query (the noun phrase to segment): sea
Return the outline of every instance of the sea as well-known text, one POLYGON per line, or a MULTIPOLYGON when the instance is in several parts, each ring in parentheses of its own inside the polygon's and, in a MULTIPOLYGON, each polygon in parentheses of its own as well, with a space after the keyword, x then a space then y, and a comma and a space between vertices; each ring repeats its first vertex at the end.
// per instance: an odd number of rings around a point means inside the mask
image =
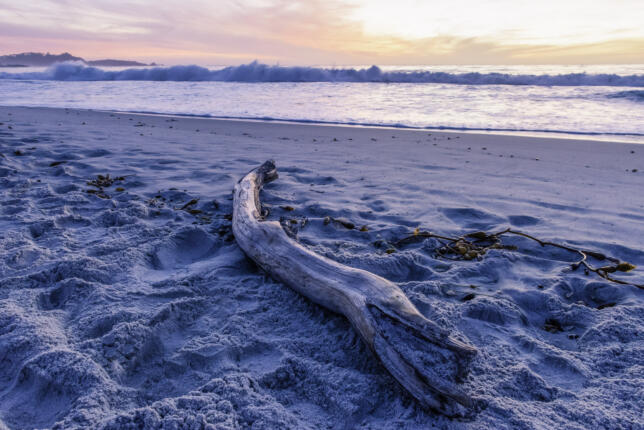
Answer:
POLYGON ((0 105, 61 107, 237 119, 413 128, 537 135, 644 143, 644 64, 630 65, 418 66, 334 66, 300 67, 253 63, 231 66, 208 66, 190 65, 126 68, 98 68, 79 63, 60 63, 47 68, 0 68, 0 105))

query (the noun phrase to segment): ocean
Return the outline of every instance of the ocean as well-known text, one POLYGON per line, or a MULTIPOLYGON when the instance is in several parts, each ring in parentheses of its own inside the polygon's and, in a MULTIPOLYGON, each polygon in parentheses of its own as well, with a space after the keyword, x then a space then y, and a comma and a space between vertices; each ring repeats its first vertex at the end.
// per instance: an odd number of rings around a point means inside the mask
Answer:
POLYGON ((644 65, 522 66, 417 66, 400 67, 350 66, 293 67, 264 65, 254 62, 246 65, 223 67, 180 66, 136 68, 97 68, 75 63, 65 63, 46 68, 1 69, 0 74, 0 105, 62 107, 227 118, 476 131, 559 136, 644 143, 644 65))

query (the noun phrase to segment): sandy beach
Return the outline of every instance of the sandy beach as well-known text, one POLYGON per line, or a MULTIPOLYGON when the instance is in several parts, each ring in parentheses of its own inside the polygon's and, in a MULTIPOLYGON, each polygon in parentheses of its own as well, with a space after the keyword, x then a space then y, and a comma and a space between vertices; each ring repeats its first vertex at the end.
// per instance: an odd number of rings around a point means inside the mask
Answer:
POLYGON ((0 428, 134 428, 138 426, 228 429, 319 428, 433 428, 462 429, 637 428, 642 425, 644 370, 644 292, 633 285, 620 285, 570 267, 577 255, 518 237, 506 238, 517 250, 500 249, 468 262, 437 257, 435 238, 392 248, 391 244, 419 229, 452 236, 479 231, 496 232, 510 227, 548 241, 603 253, 638 266, 635 270, 614 276, 629 283, 644 285, 644 144, 387 128, 347 127, 251 121, 240 121, 67 109, 0 107, 0 428), (281 177, 261 193, 272 219, 282 221, 305 247, 344 264, 370 271, 396 283, 426 317, 457 333, 480 350, 462 386, 487 406, 473 417, 455 421, 422 409, 381 366, 343 317, 330 313, 263 274, 237 247, 231 229, 233 183, 267 159, 274 159, 281 177), (348 222, 324 222, 327 217, 348 222))

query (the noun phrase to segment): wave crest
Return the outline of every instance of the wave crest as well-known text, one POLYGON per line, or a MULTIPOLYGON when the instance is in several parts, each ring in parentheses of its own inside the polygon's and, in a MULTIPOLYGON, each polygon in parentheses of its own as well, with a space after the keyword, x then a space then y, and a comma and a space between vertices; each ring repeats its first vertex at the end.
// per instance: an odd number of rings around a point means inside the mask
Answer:
POLYGON ((473 85, 523 85, 546 86, 593 86, 644 87, 644 75, 589 74, 577 73, 554 75, 547 75, 488 73, 455 73, 424 71, 383 71, 377 66, 361 69, 348 68, 340 69, 330 68, 271 66, 255 62, 243 65, 227 67, 219 70, 212 70, 196 65, 185 65, 166 67, 140 68, 132 68, 121 70, 107 70, 73 62, 59 63, 42 72, 8 73, 0 73, 0 79, 75 81, 211 81, 236 82, 370 82, 393 83, 431 83, 473 85))
POLYGON ((608 95, 609 98, 621 98, 626 99, 637 102, 644 102, 644 90, 631 90, 629 91, 622 91, 608 95))

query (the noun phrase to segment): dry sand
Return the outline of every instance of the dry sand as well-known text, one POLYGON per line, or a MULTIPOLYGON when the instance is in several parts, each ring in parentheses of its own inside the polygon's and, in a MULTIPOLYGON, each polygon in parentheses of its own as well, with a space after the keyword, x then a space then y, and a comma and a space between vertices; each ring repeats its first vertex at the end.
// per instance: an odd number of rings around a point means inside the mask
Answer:
MULTIPOLYGON (((509 241, 519 249, 491 251, 481 261, 455 261, 436 258, 433 238, 385 254, 386 244, 419 228, 448 235, 512 227, 548 240, 601 251, 644 268, 644 146, 620 143, 426 131, 248 122, 59 109, 0 107, 0 428, 85 427, 214 428, 643 428, 644 300, 643 291, 568 269, 576 256, 517 238, 509 241), (281 177, 262 193, 273 219, 284 218, 304 245, 345 264, 369 270, 398 283, 425 316, 460 333, 480 350, 463 388, 486 402, 488 407, 471 420, 452 421, 419 408, 378 363, 343 318, 319 308, 263 274, 240 252, 229 232, 233 182, 268 158, 275 158, 281 177), (107 173, 118 180, 98 194, 87 182, 107 173), (365 231, 322 222, 326 216, 346 218, 365 231)), ((638 268, 619 277, 644 284, 644 271, 638 268)))

